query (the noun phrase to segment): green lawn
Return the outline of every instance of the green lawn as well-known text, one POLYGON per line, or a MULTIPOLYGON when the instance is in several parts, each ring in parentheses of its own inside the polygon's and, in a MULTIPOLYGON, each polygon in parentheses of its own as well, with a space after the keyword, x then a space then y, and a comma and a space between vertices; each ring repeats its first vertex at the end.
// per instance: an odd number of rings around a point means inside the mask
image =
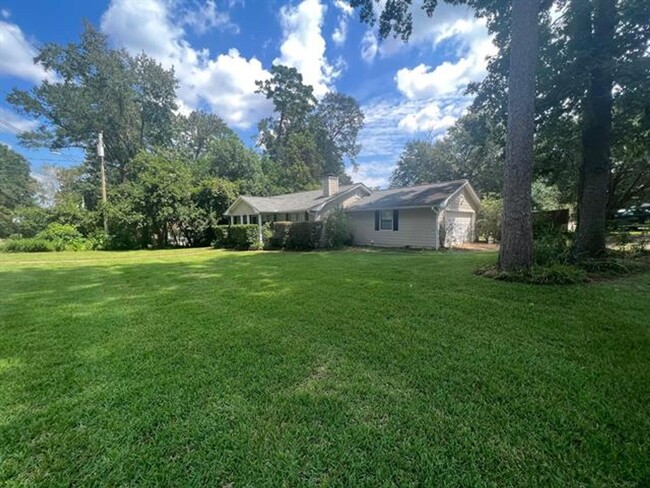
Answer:
POLYGON ((543 287, 492 281, 472 274, 473 269, 495 258, 493 254, 392 252, 240 253, 205 250, 179 250, 154 252, 0 255, 0 485, 7 486, 408 486, 650 486, 650 273, 615 281, 565 287, 543 287))

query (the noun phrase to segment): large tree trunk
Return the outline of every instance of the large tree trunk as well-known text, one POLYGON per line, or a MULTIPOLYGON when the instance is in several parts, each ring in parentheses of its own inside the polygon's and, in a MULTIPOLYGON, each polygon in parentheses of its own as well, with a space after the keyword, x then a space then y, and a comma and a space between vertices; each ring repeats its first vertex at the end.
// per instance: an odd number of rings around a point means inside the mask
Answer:
POLYGON ((579 257, 595 257, 605 253, 606 224, 610 171, 610 155, 612 116, 612 69, 614 54, 614 39, 616 18, 615 0, 594 0, 593 20, 594 26, 590 55, 591 66, 589 84, 583 106, 582 149, 583 158, 580 171, 578 198, 578 225, 576 234, 575 255, 579 257))
POLYGON ((532 252, 531 190, 533 154, 535 79, 538 55, 539 9, 539 0, 514 0, 512 8, 508 100, 508 110, 504 191, 504 210, 501 245, 499 259, 499 268, 505 271, 528 270, 532 263, 532 252))

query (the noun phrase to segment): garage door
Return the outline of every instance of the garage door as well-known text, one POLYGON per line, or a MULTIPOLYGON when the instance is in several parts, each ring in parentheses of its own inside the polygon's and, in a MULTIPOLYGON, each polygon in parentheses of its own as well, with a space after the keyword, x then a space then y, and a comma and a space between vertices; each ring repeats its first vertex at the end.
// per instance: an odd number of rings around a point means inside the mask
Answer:
POLYGON ((448 211, 445 215, 445 229, 446 233, 445 238, 445 247, 452 247, 457 246, 463 243, 471 241, 473 232, 472 231, 472 222, 473 212, 466 212, 448 211))

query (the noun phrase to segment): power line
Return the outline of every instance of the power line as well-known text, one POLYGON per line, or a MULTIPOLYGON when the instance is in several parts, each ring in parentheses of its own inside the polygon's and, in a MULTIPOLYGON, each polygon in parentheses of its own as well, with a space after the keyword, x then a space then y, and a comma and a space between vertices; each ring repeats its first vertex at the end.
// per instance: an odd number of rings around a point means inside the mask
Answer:
MULTIPOLYGON (((6 120, 0 118, 0 124, 10 131, 19 136, 24 134, 27 132, 19 128, 10 122, 6 120)), ((59 157, 76 164, 80 164, 84 161, 79 161, 68 156, 64 154, 50 150, 50 153, 59 156, 59 157)), ((38 158, 29 158, 35 160, 42 160, 44 159, 38 158)), ((52 159, 52 161, 56 161, 56 159, 52 159)))

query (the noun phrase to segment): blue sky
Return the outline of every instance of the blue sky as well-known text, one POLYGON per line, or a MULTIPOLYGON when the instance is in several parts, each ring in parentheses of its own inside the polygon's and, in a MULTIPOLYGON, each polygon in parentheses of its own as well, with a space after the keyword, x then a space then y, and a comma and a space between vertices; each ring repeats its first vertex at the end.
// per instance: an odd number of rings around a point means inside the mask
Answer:
POLYGON ((319 97, 332 90, 355 96, 366 115, 366 124, 360 135, 362 150, 358 160, 361 169, 351 177, 372 186, 384 186, 404 144, 408 139, 439 137, 463 112, 472 100, 462 93, 468 82, 483 79, 487 56, 495 51, 482 20, 473 18, 472 12, 465 7, 441 4, 431 20, 420 10, 418 0, 413 1, 414 31, 409 44, 391 39, 380 43, 374 29, 359 22, 358 16, 344 0, 263 1, 259 0, 20 0, 0 1, 0 141, 25 155, 37 176, 49 165, 68 166, 81 159, 81 155, 70 151, 55 155, 45 150, 34 151, 19 147, 15 131, 29 129, 34 124, 14 112, 4 99, 13 86, 28 88, 51 75, 32 62, 37 47, 46 42, 78 42, 82 20, 87 19, 108 35, 112 44, 135 53, 144 51, 166 66, 173 66, 179 81, 178 98, 182 110, 201 108, 219 115, 249 144, 253 144, 257 121, 271 112, 270 104, 255 92, 254 80, 267 77, 269 69, 275 62, 296 67, 319 97))

